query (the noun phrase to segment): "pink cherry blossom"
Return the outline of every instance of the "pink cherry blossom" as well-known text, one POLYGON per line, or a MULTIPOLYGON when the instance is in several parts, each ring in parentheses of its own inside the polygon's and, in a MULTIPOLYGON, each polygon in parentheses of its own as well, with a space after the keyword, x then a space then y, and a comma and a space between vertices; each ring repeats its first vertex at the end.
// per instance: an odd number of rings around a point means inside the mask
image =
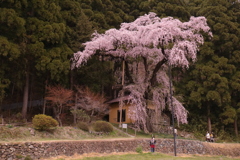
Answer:
MULTIPOLYGON (((205 32, 211 38, 212 34, 208 25, 205 17, 191 17, 188 22, 182 22, 179 20, 172 17, 159 18, 155 13, 151 12, 142 16, 141 16, 131 23, 122 23, 119 29, 109 29, 104 34, 94 33, 91 41, 84 43, 85 49, 74 54, 73 63, 73 67, 79 67, 85 63, 90 57, 96 53, 117 58, 117 59, 122 58, 128 65, 128 72, 131 74, 132 84, 126 83, 130 81, 129 77, 126 78, 123 91, 129 91, 131 99, 127 102, 132 104, 131 113, 129 116, 135 121, 135 125, 140 128, 143 128, 145 132, 148 132, 147 119, 157 119, 162 110, 169 104, 169 100, 165 100, 169 98, 169 79, 167 74, 168 65, 188 68, 190 61, 196 62, 197 58, 197 54, 200 45, 204 44, 204 39, 201 33, 205 32), (151 100, 156 107, 154 114, 149 114, 147 106, 147 100, 151 100)), ((179 123, 187 123, 187 111, 179 101, 175 98, 173 98, 173 102, 175 117, 179 123)), ((116 77, 121 77, 120 72, 116 72, 116 77)))

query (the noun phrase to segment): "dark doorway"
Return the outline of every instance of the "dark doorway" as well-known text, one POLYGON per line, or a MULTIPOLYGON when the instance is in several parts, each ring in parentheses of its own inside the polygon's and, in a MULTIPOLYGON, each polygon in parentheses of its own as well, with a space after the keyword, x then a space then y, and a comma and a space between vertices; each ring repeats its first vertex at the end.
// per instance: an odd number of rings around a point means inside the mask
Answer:
MULTIPOLYGON (((122 112, 122 122, 125 122, 126 120, 126 109, 123 109, 122 112)), ((117 122, 120 122, 120 110, 118 110, 117 122)))

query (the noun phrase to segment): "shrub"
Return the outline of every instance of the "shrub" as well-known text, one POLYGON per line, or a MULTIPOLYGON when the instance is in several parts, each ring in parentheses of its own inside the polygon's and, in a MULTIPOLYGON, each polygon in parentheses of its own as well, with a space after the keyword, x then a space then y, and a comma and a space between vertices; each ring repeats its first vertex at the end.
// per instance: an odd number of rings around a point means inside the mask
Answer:
POLYGON ((16 121, 19 122, 25 122, 27 121, 23 118, 22 113, 18 112, 15 116, 16 121))
POLYGON ((37 114, 39 115, 35 115, 32 121, 34 129, 43 131, 47 131, 50 130, 55 129, 56 126, 58 126, 58 122, 53 118, 50 116, 49 116, 42 114, 37 114))
POLYGON ((104 121, 96 121, 93 126, 94 130, 97 132, 112 132, 113 131, 113 127, 112 124, 109 123, 104 121))
POLYGON ((78 110, 71 110, 72 115, 73 114, 76 114, 76 117, 78 121, 80 121, 89 122, 90 118, 90 117, 85 111, 81 109, 76 109, 78 110))
POLYGON ((138 146, 136 149, 136 152, 139 153, 143 153, 142 148, 142 146, 138 146))
POLYGON ((6 126, 9 128, 13 128, 13 125, 9 124, 6 126))
POLYGON ((19 159, 23 158, 24 156, 20 154, 16 154, 16 158, 19 159))
POLYGON ((26 160, 32 160, 32 158, 28 155, 23 159, 26 160))
POLYGON ((87 123, 83 122, 82 123, 81 121, 77 123, 77 127, 82 130, 85 131, 89 131, 89 128, 87 123))

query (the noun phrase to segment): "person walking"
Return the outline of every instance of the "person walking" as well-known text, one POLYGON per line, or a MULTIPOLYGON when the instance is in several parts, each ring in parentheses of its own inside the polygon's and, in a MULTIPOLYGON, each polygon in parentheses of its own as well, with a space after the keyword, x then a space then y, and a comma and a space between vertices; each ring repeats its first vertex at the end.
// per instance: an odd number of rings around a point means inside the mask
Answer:
POLYGON ((178 135, 176 127, 174 130, 174 134, 177 138, 178 135))
POLYGON ((207 132, 206 137, 206 142, 210 142, 210 136, 209 132, 207 132))
POLYGON ((214 142, 214 137, 213 132, 211 132, 210 137, 210 142, 214 142))
POLYGON ((156 141, 154 137, 152 137, 151 141, 150 139, 150 144, 151 152, 155 152, 155 147, 156 141))

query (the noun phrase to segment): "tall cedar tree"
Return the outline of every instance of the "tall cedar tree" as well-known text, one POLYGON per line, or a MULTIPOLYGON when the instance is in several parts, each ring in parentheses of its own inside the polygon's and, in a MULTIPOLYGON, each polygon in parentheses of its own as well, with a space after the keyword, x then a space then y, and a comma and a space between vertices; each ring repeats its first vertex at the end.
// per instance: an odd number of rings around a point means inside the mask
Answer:
POLYGON ((212 41, 205 43, 200 51, 197 64, 191 69, 190 75, 185 77, 186 84, 181 84, 184 88, 180 87, 182 92, 185 96, 189 108, 197 120, 195 122, 199 124, 199 116, 203 121, 207 121, 207 128, 202 129, 204 132, 214 130, 215 134, 221 130, 224 131, 234 132, 229 125, 234 125, 235 134, 238 135, 238 123, 240 100, 239 102, 240 81, 239 64, 240 60, 239 56, 240 54, 239 49, 240 36, 239 17, 240 11, 239 7, 240 3, 223 0, 219 1, 213 0, 203 1, 199 6, 196 6, 197 9, 194 14, 204 16, 208 19, 209 26, 212 28, 213 36, 212 41))

